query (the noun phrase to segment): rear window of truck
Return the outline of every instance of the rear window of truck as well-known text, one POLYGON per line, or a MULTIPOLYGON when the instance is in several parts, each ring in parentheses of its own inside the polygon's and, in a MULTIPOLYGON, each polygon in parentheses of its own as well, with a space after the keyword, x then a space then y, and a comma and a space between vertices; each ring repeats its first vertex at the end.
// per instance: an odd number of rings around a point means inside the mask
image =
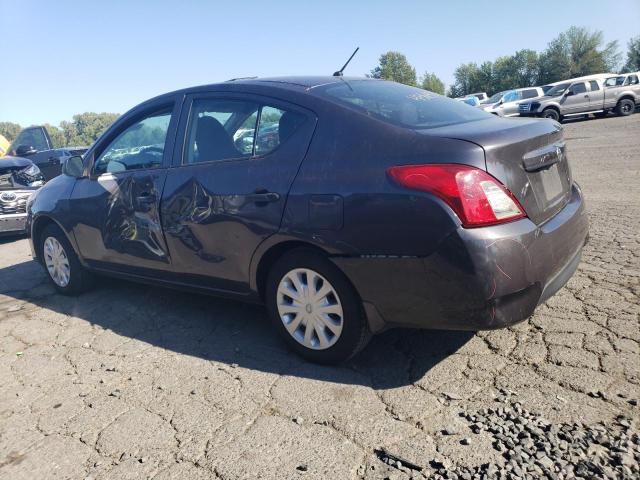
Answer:
POLYGON ((342 81, 321 86, 316 89, 318 93, 351 108, 355 109, 365 114, 395 125, 415 129, 425 129, 486 119, 492 116, 471 106, 422 89, 393 82, 378 80, 342 80, 342 81))

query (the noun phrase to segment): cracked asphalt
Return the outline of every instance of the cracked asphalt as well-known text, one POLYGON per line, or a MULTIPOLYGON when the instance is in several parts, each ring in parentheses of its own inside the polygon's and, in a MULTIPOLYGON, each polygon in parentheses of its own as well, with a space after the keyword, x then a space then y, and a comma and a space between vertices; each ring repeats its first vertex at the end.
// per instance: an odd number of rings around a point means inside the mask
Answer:
MULTIPOLYGON (((640 384, 640 114, 628 118, 576 121, 564 125, 574 177, 584 189, 591 222, 591 236, 578 271, 566 287, 539 309, 531 319, 509 329, 480 333, 396 330, 379 335, 353 362, 338 368, 311 365, 288 352, 269 326, 262 308, 113 280, 102 280, 94 290, 75 299, 57 295, 30 257, 27 239, 0 239, 0 479, 242 479, 398 479, 430 477, 440 468, 476 468, 487 463, 501 467, 507 462, 488 427, 474 433, 463 413, 498 407, 506 395, 551 424, 609 425, 625 417, 629 435, 638 435, 640 384)), ((637 468, 637 456, 627 468, 637 468)))

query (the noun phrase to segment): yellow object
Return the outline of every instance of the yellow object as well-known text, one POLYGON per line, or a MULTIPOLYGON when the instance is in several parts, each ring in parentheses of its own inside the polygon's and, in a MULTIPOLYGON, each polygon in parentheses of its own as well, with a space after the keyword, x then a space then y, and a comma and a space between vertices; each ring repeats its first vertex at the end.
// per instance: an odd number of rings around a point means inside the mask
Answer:
POLYGON ((4 156, 6 153, 10 145, 10 142, 2 135, 0 135, 0 157, 4 156))

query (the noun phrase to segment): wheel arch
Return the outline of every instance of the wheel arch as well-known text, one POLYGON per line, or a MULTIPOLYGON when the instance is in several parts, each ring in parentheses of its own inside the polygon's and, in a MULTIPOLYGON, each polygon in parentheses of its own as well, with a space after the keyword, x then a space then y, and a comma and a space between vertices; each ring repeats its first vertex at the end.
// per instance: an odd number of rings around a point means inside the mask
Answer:
POLYGON ((30 233, 37 261, 42 262, 42 256, 40 251, 41 247, 40 237, 47 226, 54 225, 58 227, 64 234, 74 250, 79 259, 80 257, 76 244, 64 227, 56 220, 52 217, 48 215, 40 215, 33 220, 30 233))
POLYGON ((262 252, 255 255, 251 267, 252 273, 250 283, 251 289, 256 292, 261 300, 264 300, 264 295, 268 273, 273 265, 284 255, 293 250, 300 248, 305 248, 315 251, 324 256, 328 256, 329 252, 311 243, 300 240, 284 240, 270 245, 262 252))
POLYGON ((545 110, 550 110, 548 109, 555 110, 558 114, 560 116, 562 116, 560 110, 561 109, 557 106, 552 104, 544 107, 541 113, 544 113, 545 110))
POLYGON ((623 100, 629 100, 633 102, 635 106, 635 99, 633 95, 629 94, 624 94, 618 99, 617 104, 618 104, 623 100))

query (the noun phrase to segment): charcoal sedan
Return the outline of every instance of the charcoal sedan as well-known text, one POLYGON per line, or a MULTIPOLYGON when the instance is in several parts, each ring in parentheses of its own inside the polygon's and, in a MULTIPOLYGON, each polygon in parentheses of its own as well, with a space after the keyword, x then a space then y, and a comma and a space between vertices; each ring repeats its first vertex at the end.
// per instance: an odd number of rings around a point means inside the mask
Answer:
POLYGON ((123 115, 83 156, 68 159, 62 175, 50 181, 33 196, 27 210, 33 254, 61 293, 76 294, 87 288, 94 273, 266 304, 271 320, 290 347, 309 360, 328 363, 346 360, 363 348, 372 334, 394 326, 474 330, 504 327, 528 318, 537 306, 556 293, 576 270, 589 229, 580 188, 572 179, 560 125, 549 120, 501 118, 420 89, 380 80, 337 77, 289 77, 240 80, 182 90, 151 99, 123 115))

